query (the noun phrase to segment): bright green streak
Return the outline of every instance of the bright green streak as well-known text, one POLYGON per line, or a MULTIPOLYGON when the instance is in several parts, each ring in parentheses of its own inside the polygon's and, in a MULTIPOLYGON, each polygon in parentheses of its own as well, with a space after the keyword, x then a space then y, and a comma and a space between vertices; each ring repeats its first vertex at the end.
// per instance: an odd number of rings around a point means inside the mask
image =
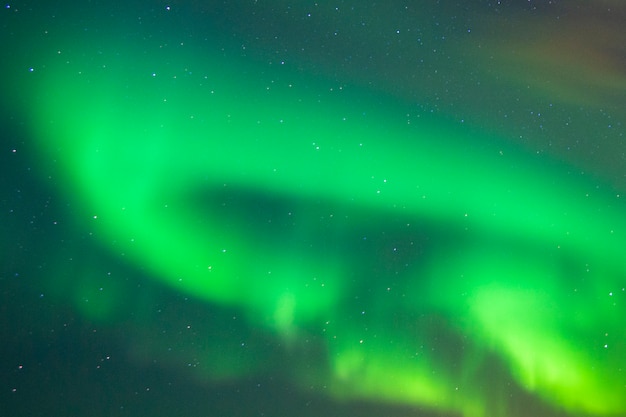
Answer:
MULTIPOLYGON (((340 253, 311 251, 297 240, 317 233, 321 215, 325 226, 341 240, 358 221, 332 214, 348 213, 381 223, 396 216, 425 220, 453 238, 428 259, 408 287, 403 308, 421 312, 426 305, 449 319, 478 346, 498 351, 522 386, 560 407, 599 415, 626 412, 623 378, 611 371, 624 361, 609 349, 601 349, 605 330, 624 340, 616 308, 608 297, 624 274, 626 238, 624 207, 615 196, 598 192, 591 183, 566 175, 564 166, 546 166, 485 134, 469 135, 463 127, 424 117, 405 123, 405 110, 383 98, 368 98, 365 92, 340 90, 335 86, 285 70, 258 76, 261 69, 217 56, 202 51, 147 54, 147 59, 132 59, 142 52, 102 47, 105 55, 122 57, 103 68, 80 55, 51 58, 44 68, 28 75, 16 91, 40 98, 31 105, 42 165, 55 160, 63 167, 60 188, 81 198, 85 227, 93 229, 103 244, 174 287, 213 303, 241 308, 252 322, 267 326, 291 344, 304 327, 324 330, 330 362, 314 379, 325 380, 335 396, 370 397, 459 411, 470 417, 486 415, 485 394, 473 386, 472 373, 433 372, 440 364, 428 352, 415 356, 420 337, 390 327, 386 320, 395 304, 381 301, 378 318, 369 322, 369 336, 339 314, 350 289, 351 266, 340 253), (236 219, 238 206, 224 209, 235 217, 225 219, 216 208, 231 191, 290 200, 289 211, 277 214, 287 227, 258 229, 265 217, 236 219), (597 337, 597 343, 580 346, 571 336, 597 337), (337 211, 321 213, 310 205, 321 200, 337 211), (571 299, 582 281, 587 302, 571 299)), ((109 307, 104 302, 89 314, 104 318, 109 307)), ((464 367, 481 360, 469 357, 464 367)))

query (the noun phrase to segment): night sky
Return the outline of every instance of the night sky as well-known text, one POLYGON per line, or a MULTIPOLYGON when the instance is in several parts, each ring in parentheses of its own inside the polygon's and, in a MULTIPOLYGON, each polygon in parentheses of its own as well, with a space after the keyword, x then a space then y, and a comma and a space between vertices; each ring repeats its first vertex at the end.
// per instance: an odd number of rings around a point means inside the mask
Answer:
POLYGON ((0 309, 0 416, 133 416, 585 417, 626 415, 626 9, 622 0, 570 1, 264 1, 6 1, 0 11, 0 309))

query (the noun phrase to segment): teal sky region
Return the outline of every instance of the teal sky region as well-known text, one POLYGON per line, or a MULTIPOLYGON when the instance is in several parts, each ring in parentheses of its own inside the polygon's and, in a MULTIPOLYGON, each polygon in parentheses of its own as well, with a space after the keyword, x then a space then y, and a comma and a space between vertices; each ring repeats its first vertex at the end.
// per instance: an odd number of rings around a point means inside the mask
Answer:
POLYGON ((626 298, 626 211, 624 173, 624 6, 619 2, 436 2, 256 2, 92 2, 49 6, 26 2, 6 3, 2 13, 2 93, 3 233, 4 368, 11 377, 2 387, 2 400, 15 416, 88 412, 92 415, 183 415, 534 416, 618 416, 626 414, 626 328, 623 324, 626 298))

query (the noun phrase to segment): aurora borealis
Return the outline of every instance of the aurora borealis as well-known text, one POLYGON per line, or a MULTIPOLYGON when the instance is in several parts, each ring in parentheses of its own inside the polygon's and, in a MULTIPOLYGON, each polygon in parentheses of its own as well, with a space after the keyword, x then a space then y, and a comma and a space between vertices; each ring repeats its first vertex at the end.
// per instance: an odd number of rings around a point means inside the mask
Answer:
POLYGON ((624 5, 613 1, 579 2, 563 5, 524 2, 390 2, 383 5, 352 1, 320 3, 257 0, 226 2, 100 2, 54 5, 7 3, 2 15, 3 51, 2 84, 4 185, 3 216, 4 349, 2 365, 9 377, 0 398, 13 415, 139 415, 460 416, 467 417, 620 416, 626 414, 626 212, 624 172, 624 5))

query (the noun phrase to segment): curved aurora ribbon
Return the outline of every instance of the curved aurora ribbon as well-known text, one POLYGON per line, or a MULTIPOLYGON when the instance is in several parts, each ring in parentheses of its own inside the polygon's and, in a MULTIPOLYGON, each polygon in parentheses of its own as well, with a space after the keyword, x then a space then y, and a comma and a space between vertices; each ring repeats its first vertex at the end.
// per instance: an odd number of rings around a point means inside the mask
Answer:
POLYGON ((149 52, 139 61, 142 51, 99 44, 98 55, 51 57, 43 68, 22 75, 11 96, 29 96, 36 149, 43 165, 55 160, 62 168, 59 189, 80 196, 85 217, 105 247, 125 256, 171 286, 212 303, 240 308, 251 322, 266 326, 288 341, 297 340, 304 327, 323 334, 330 364, 311 378, 325 379, 334 396, 365 396, 461 412, 468 417, 485 415, 486 394, 471 385, 475 375, 466 363, 461 373, 450 369, 435 353, 415 353, 426 336, 406 331, 413 319, 390 325, 395 314, 437 313, 460 335, 470 338, 476 352, 494 350, 506 361, 519 384, 557 406, 597 415, 625 413, 624 380, 610 370, 624 363, 616 350, 600 349, 607 331, 623 342, 619 311, 608 294, 619 289, 625 273, 626 207, 616 195, 598 190, 592 181, 569 174, 569 168, 528 155, 490 135, 423 115, 415 115, 409 125, 402 105, 285 70, 268 73, 206 51, 149 52), (370 221, 385 231, 386 224, 424 250, 409 257, 400 294, 393 295, 387 282, 374 283, 366 319, 341 317, 355 281, 391 281, 394 272, 368 273, 346 254, 371 232, 370 221), (595 342, 580 346, 581 335, 595 342), (412 238, 425 230, 427 238, 412 238))

